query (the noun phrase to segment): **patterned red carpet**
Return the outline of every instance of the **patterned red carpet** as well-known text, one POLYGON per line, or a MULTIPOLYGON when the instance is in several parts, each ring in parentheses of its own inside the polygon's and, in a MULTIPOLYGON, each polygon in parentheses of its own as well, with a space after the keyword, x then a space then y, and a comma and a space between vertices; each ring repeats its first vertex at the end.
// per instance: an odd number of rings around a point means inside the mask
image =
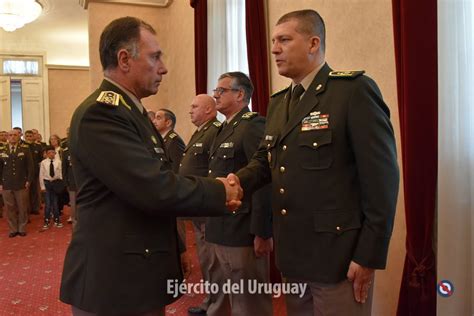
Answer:
MULTIPOLYGON (((27 227, 27 236, 23 237, 19 236, 12 238, 8 238, 8 225, 5 218, 0 218, 0 315, 30 316, 41 315, 71 315, 69 306, 59 301, 59 286, 65 252, 71 237, 72 229, 71 225, 67 225, 64 220, 68 218, 68 209, 63 216, 64 228, 53 227, 41 233, 43 216, 39 215, 31 215, 31 222, 27 227)), ((188 307, 198 305, 202 300, 202 295, 190 295, 182 298, 166 308, 166 315, 186 316, 188 307)), ((188 248, 193 262, 192 271, 188 281, 195 283, 201 279, 195 250, 193 234, 189 226, 187 228, 188 248)), ((281 298, 274 300, 274 315, 287 315, 284 311, 284 302, 281 298)))

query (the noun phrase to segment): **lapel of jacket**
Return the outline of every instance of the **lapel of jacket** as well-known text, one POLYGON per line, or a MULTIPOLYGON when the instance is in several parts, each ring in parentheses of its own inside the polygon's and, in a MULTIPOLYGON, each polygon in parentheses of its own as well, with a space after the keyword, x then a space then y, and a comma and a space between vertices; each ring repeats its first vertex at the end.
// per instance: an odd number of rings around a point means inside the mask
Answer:
POLYGON ((325 89, 331 68, 326 63, 318 73, 315 77, 300 101, 296 107, 296 111, 291 117, 283 128, 281 137, 280 141, 284 139, 302 120, 306 116, 314 109, 319 105, 319 100, 318 95, 325 91, 325 89))
POLYGON ((248 107, 244 107, 230 122, 223 127, 222 126, 220 131, 215 138, 212 147, 211 146, 210 156, 212 156, 222 143, 233 134, 235 128, 239 123, 242 117, 242 115, 250 111, 248 107))
POLYGON ((196 131, 192 136, 190 140, 186 146, 184 150, 184 153, 202 138, 209 127, 213 124, 215 120, 213 119, 211 119, 204 125, 200 131, 196 131))

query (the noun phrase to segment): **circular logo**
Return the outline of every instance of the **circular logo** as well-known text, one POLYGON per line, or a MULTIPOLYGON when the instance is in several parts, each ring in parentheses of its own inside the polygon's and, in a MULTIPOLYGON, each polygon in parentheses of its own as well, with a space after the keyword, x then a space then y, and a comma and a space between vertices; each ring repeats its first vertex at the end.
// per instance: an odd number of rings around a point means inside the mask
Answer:
POLYGON ((439 282, 437 287, 438 293, 440 296, 445 297, 451 297, 454 292, 454 287, 452 283, 450 281, 446 280, 443 280, 439 282))

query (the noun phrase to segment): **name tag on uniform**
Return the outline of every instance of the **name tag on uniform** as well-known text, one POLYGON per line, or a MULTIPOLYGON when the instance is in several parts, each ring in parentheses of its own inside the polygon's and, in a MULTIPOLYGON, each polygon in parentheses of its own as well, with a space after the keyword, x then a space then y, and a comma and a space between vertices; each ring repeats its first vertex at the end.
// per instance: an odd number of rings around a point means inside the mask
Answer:
POLYGON ((233 142, 227 142, 229 143, 224 143, 220 144, 220 146, 218 147, 223 148, 233 148, 234 145, 233 142))
POLYGON ((324 129, 328 129, 329 127, 329 114, 322 114, 318 111, 314 111, 316 112, 311 112, 309 116, 303 118, 301 127, 301 131, 307 131, 324 129))
POLYGON ((159 147, 154 147, 154 151, 159 154, 164 154, 164 152, 163 148, 159 147))
POLYGON ((194 147, 203 147, 203 143, 196 143, 195 142, 194 147))

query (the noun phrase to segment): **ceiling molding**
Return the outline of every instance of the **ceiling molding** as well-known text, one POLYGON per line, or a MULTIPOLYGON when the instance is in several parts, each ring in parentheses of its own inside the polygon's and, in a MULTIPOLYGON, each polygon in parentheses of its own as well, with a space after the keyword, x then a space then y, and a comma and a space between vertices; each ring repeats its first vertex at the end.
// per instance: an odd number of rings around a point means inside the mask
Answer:
POLYGON ((140 6, 162 7, 167 7, 171 4, 172 0, 79 0, 79 4, 85 9, 87 9, 89 4, 90 3, 94 2, 101 3, 107 3, 124 4, 140 6))

